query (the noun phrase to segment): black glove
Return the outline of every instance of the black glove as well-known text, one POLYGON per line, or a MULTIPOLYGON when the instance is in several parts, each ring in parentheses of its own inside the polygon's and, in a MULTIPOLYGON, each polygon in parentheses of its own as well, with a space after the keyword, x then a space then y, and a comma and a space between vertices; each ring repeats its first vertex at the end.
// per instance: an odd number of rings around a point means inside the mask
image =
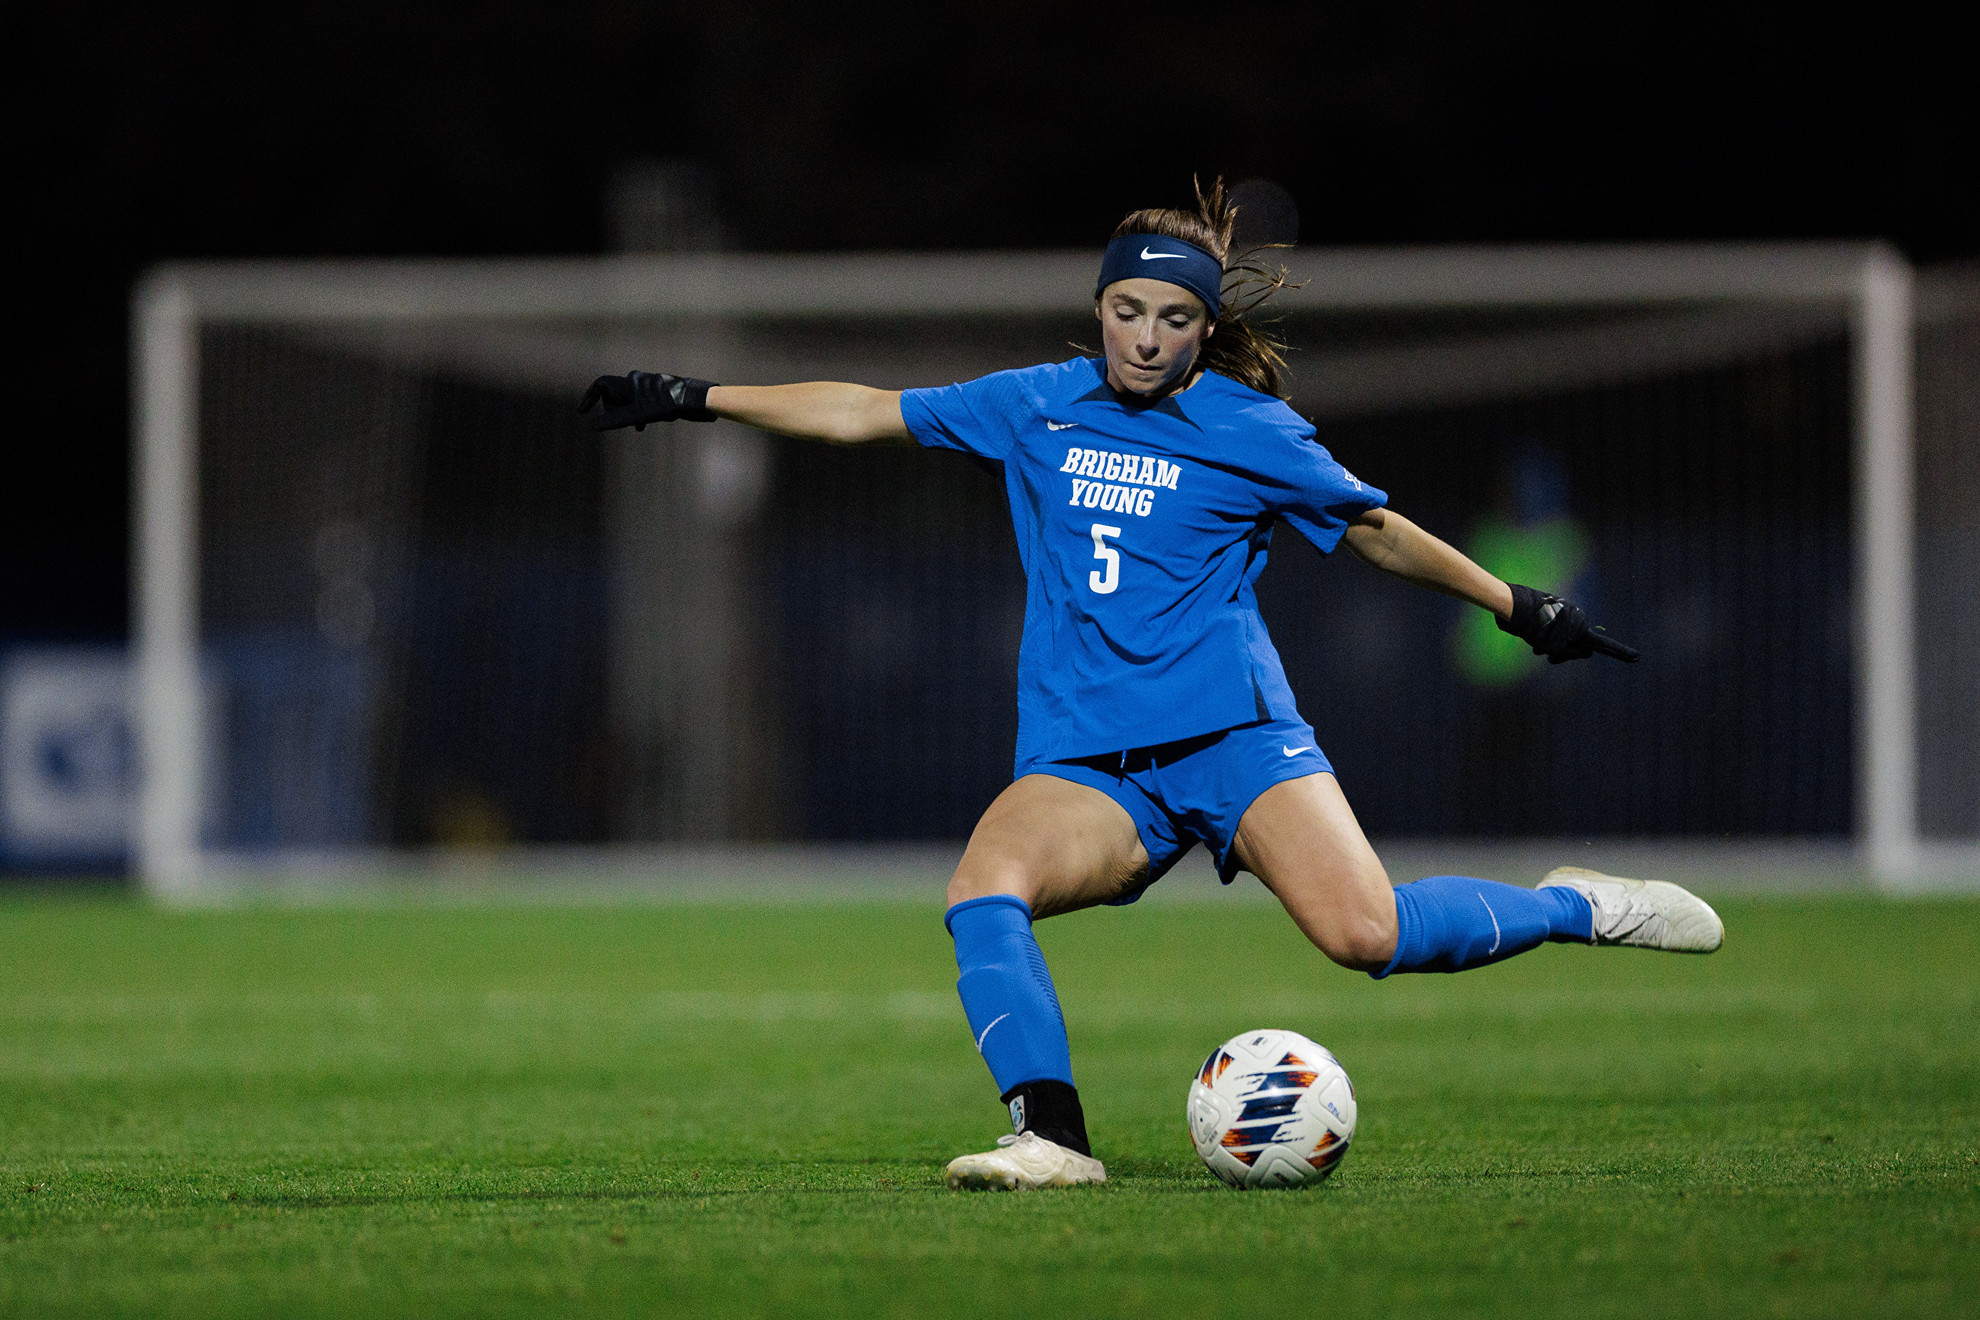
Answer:
POLYGON ((576 409, 582 415, 602 402, 602 411, 588 423, 596 433, 629 425, 642 432, 649 422, 684 420, 703 422, 717 420, 706 406, 707 394, 714 383, 674 375, 633 371, 624 376, 600 376, 594 380, 576 409))
POLYGON ((1510 619, 1497 619, 1499 629, 1530 644, 1534 654, 1546 656, 1552 664, 1589 657, 1598 652, 1631 664, 1640 659, 1638 651, 1609 637, 1590 625, 1585 610, 1555 595, 1510 583, 1514 604, 1510 619))

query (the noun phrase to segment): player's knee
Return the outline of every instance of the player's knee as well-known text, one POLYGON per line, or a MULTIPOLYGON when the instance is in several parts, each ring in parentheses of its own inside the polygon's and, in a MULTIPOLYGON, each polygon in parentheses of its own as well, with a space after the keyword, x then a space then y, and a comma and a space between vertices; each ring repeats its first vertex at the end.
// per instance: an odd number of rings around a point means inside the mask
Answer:
POLYGON ((966 857, 964 864, 958 868, 948 884, 946 900, 949 906, 979 898, 1002 894, 1013 895, 1035 907, 1035 888, 1022 868, 1014 865, 985 864, 966 857))
POLYGON ((1357 970, 1374 970, 1386 966, 1394 956, 1398 937, 1398 929, 1393 907, 1385 911, 1372 907, 1366 911, 1341 914, 1323 930, 1314 933, 1314 942, 1327 957, 1342 966, 1357 970))

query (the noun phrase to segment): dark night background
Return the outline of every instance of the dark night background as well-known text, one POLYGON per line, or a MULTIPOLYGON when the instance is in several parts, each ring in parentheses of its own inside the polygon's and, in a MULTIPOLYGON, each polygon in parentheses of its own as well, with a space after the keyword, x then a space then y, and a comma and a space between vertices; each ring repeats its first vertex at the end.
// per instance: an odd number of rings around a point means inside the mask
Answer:
POLYGON ((1980 253, 1980 229, 1963 195, 1980 150, 1980 115, 1964 42, 1890 12, 1682 13, 1646 5, 1550 11, 1441 3, 1195 7, 947 6, 939 25, 878 11, 708 1, 694 6, 483 6, 471 11, 360 4, 241 8, 193 3, 147 12, 85 3, 14 22, 13 273, 14 348, 7 357, 15 477, 0 484, 0 637, 117 638, 126 629, 126 295, 141 270, 162 258, 278 255, 570 253, 605 246, 604 194, 615 169, 638 160, 692 158, 713 172, 727 244, 740 249, 1023 247, 1095 244, 1126 209, 1181 200, 1191 173, 1273 176, 1299 200, 1308 244, 1882 236, 1924 263, 1980 253))

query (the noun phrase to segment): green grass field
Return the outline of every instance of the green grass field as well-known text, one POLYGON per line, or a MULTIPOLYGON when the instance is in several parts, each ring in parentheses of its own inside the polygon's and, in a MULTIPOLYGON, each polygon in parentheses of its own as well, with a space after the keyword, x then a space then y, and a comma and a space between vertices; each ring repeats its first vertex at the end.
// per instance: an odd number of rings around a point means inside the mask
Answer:
POLYGON ((1980 1314, 1980 902, 1834 898, 1723 902, 1728 946, 1710 959, 1554 946, 1479 973, 1372 980, 1327 966, 1272 907, 1251 903, 1146 905, 1043 923, 1107 1187, 1038 1194, 949 1194, 939 1181, 947 1157, 985 1145, 1007 1125, 953 998, 951 956, 935 904, 164 911, 113 898, 0 901, 0 1312, 9 1315, 1084 1315, 1239 1314, 1835 1316, 1980 1314), (1356 1080, 1362 1111, 1357 1143, 1333 1181, 1309 1192, 1236 1194, 1213 1181, 1190 1150, 1181 1115, 1189 1075, 1213 1043, 1258 1024, 1296 1028, 1333 1047, 1356 1080))

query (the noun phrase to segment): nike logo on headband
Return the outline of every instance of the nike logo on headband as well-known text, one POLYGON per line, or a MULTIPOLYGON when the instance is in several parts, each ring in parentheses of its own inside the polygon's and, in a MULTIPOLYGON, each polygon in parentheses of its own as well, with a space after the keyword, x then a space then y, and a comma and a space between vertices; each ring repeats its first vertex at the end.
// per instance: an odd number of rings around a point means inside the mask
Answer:
POLYGON ((1144 247, 1140 255, 1143 260, 1176 259, 1187 259, 1185 254, 1159 254, 1151 252, 1148 248, 1144 247))

